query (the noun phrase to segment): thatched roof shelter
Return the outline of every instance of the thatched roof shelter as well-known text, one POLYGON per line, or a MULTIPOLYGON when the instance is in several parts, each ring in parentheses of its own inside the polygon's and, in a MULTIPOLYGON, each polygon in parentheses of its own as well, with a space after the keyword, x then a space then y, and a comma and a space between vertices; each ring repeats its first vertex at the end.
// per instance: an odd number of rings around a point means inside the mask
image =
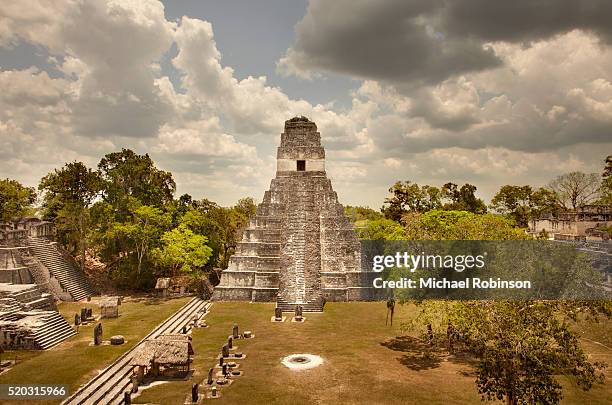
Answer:
POLYGON ((181 366, 188 365, 190 361, 190 356, 194 354, 190 337, 181 333, 176 335, 162 335, 154 339, 150 339, 145 341, 136 349, 131 361, 131 366, 143 366, 148 367, 156 364, 163 366, 181 366))

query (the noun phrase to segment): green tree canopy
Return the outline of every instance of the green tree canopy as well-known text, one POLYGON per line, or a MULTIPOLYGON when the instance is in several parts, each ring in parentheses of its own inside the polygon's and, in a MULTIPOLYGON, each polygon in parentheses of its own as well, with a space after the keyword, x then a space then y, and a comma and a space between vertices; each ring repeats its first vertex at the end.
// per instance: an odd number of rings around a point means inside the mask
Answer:
POLYGON ((85 207, 89 207, 97 196, 100 194, 103 185, 99 173, 87 167, 84 163, 75 161, 65 164, 61 169, 56 169, 42 178, 37 189, 43 193, 43 213, 45 218, 52 219, 57 216, 57 212, 67 205, 85 207))
POLYGON ((32 207, 36 200, 36 193, 34 188, 24 186, 20 183, 18 181, 6 178, 7 179, 0 179, 0 221, 7 221, 15 217, 20 217, 33 214, 33 207, 32 207))
POLYGON ((159 207, 172 202, 176 186, 171 173, 158 169, 148 154, 139 155, 129 149, 122 149, 122 151, 107 154, 100 161, 98 168, 104 181, 103 196, 104 200, 112 205, 122 214, 126 213, 128 201, 128 196, 137 199, 141 204, 159 207))
POLYGON ((393 195, 385 200, 385 204, 381 210, 384 213, 385 217, 396 221, 400 220, 401 216, 408 212, 425 212, 432 209, 440 208, 441 204, 441 191, 436 187, 427 185, 419 186, 418 184, 407 181, 404 182, 398 181, 388 191, 393 195))
POLYGON ((401 240, 406 239, 406 233, 403 227, 398 223, 390 219, 385 218, 369 221, 366 224, 363 228, 358 228, 357 231, 360 239, 365 240, 401 240))
POLYGON ((109 230, 109 237, 120 240, 122 245, 130 249, 125 253, 135 253, 137 260, 137 278, 139 278, 141 273, 143 260, 147 257, 150 251, 159 240, 161 236, 166 230, 170 223, 170 216, 157 207, 146 205, 141 205, 136 199, 131 199, 128 205, 129 213, 129 219, 123 222, 115 222, 109 230))
POLYGON ((157 264, 171 269, 171 275, 174 276, 180 271, 186 273, 195 274, 206 265, 212 253, 212 249, 206 245, 208 239, 204 236, 193 233, 187 226, 183 224, 163 234, 161 238, 162 247, 156 248, 152 251, 152 256, 157 264))
POLYGON ((81 162, 74 161, 66 164, 61 169, 56 169, 42 178, 38 188, 43 194, 43 201, 42 205, 44 218, 55 222, 58 240, 73 254, 80 255, 82 269, 85 264, 85 255, 89 242, 91 230, 90 215, 89 209, 94 201, 100 194, 103 185, 98 172, 94 171, 81 162))
POLYGON ((527 301, 424 301, 419 306, 420 311, 405 325, 414 330, 418 330, 429 339, 448 342, 448 346, 463 348, 478 357, 476 382, 479 393, 487 400, 503 400, 509 405, 526 404, 558 404, 562 397, 562 387, 556 377, 561 374, 573 376, 577 384, 585 390, 590 389, 594 383, 603 382, 603 363, 591 362, 580 346, 579 337, 572 329, 569 321, 576 316, 576 312, 590 312, 610 316, 610 302, 591 302, 569 303, 562 301, 527 301))
POLYGON ((385 199, 385 203, 381 210, 385 217, 399 222, 404 215, 410 212, 423 213, 432 210, 437 210, 441 209, 466 211, 479 214, 486 212, 486 206, 483 200, 475 196, 477 188, 473 185, 467 183, 459 188, 457 184, 453 183, 445 183, 442 188, 428 185, 419 186, 418 184, 407 181, 404 182, 398 181, 388 191, 393 195, 385 199))
POLYGON ((492 199, 490 207, 496 212, 507 215, 513 219, 519 227, 527 227, 530 220, 539 218, 542 214, 547 213, 554 216, 558 215, 560 208, 556 200, 555 194, 544 187, 534 191, 530 185, 521 186, 503 185, 492 199))
POLYGON ((451 201, 443 205, 444 210, 457 210, 466 211, 478 214, 486 213, 486 206, 483 200, 476 197, 475 193, 477 189, 477 187, 468 183, 465 184, 459 188, 457 184, 450 182, 443 185, 442 190, 442 195, 446 199, 451 201))
POLYGON ((381 212, 368 207, 356 206, 348 206, 348 205, 344 207, 345 214, 353 223, 357 222, 371 220, 375 220, 383 218, 383 216, 381 212))
POLYGON ((513 219, 497 216, 489 213, 480 215, 465 211, 452 211, 434 210, 423 214, 413 213, 405 215, 402 219, 405 229, 407 239, 416 240, 506 240, 529 239, 528 235, 522 230, 515 228, 513 219))
POLYGON ((605 166, 602 174, 601 195, 600 202, 605 205, 612 205, 612 155, 609 155, 605 160, 605 166))

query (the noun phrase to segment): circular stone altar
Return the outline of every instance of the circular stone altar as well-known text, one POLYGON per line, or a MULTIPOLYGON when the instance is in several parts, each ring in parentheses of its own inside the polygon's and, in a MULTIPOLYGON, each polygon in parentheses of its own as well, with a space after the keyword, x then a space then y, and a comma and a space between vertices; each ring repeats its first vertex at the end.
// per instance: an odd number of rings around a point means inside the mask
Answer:
POLYGON ((311 354, 292 354, 282 359, 282 364, 290 369, 295 370, 304 370, 314 368, 322 364, 324 359, 319 356, 311 354))
POLYGON ((111 345, 120 345, 124 343, 125 343, 125 341, 124 336, 121 335, 111 336, 110 341, 111 345))

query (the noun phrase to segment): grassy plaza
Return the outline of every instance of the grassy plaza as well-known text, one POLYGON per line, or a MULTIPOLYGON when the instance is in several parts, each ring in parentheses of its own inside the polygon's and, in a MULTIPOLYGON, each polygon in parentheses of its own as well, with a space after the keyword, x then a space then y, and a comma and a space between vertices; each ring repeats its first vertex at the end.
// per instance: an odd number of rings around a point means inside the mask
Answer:
MULTIPOLYGON (((316 314, 305 313, 306 321, 302 324, 290 322, 290 316, 284 323, 272 323, 270 319, 274 309, 274 303, 215 303, 205 319, 209 327, 195 330, 193 336, 195 373, 192 380, 164 383, 145 390, 133 403, 180 404, 189 393, 191 384, 205 380, 209 368, 216 364, 220 349, 231 332, 234 321, 239 325, 240 331, 251 330, 255 335, 254 340, 239 340, 234 343, 248 357, 238 362, 244 375, 235 379, 232 385, 222 389, 222 397, 216 401, 221 404, 275 404, 322 403, 365 404, 481 403, 475 384, 475 376, 471 359, 460 355, 450 356, 443 350, 434 350, 435 354, 429 358, 422 355, 426 349, 422 343, 401 331, 402 320, 416 307, 409 305, 397 306, 393 327, 385 326, 385 304, 381 302, 371 303, 354 303, 326 303, 324 313, 316 314), (322 356, 325 362, 315 369, 300 371, 289 370, 280 363, 282 358, 293 353, 309 353, 322 356)), ((612 363, 611 337, 604 332, 612 326, 608 322, 597 324, 584 323, 579 325, 584 334, 584 345, 596 360, 612 363)), ((589 403, 594 404, 608 403, 612 390, 609 384, 597 385, 589 392, 584 392, 569 379, 563 378, 565 404, 589 403)))
MULTIPOLYGON (((145 336, 158 324, 171 315, 187 302, 190 298, 180 298, 164 301, 148 298, 129 298, 121 304, 119 318, 102 320, 104 340, 108 340, 113 335, 123 335, 127 342, 120 346, 107 345, 96 347, 91 345, 93 340, 93 328, 99 322, 93 322, 88 325, 80 326, 78 334, 47 351, 6 351, 2 357, 6 359, 17 358, 17 365, 0 376, 0 384, 24 384, 68 384, 70 393, 89 380, 128 349, 132 347, 145 336)), ((71 303, 67 302, 59 304, 58 309, 71 325, 74 321, 74 314, 79 312, 81 307, 93 307, 95 315, 99 314, 95 298, 90 302, 71 303)), ((47 403, 56 403, 60 401, 47 401, 47 403)), ((36 401, 40 405, 46 401, 36 401)))

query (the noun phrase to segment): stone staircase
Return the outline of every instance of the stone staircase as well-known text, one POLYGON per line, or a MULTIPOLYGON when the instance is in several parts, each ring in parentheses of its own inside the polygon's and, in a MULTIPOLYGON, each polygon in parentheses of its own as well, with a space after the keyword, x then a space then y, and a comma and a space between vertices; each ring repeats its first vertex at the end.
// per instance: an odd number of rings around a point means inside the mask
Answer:
POLYGON ((5 298, 0 298, 0 320, 9 320, 13 319, 12 315, 22 310, 22 306, 20 304, 16 299, 9 297, 5 298))
POLYGON ((58 280, 62 288, 68 292, 74 301, 79 301, 95 294, 87 279, 81 270, 62 253, 55 242, 50 242, 44 239, 32 237, 28 239, 28 245, 30 249, 36 257, 49 271, 52 276, 58 280))
POLYGON ((76 334, 76 332, 58 312, 54 311, 44 311, 39 318, 41 322, 33 329, 33 336, 34 344, 42 350, 48 349, 68 338, 76 334))
POLYGON ((48 289, 49 281, 44 275, 44 271, 41 267, 41 263, 34 257, 30 255, 26 252, 23 253, 22 258, 23 263, 27 266, 34 281, 38 285, 43 289, 46 290, 48 289))
POLYGON ((52 295, 41 291, 37 284, 20 284, 0 283, 0 346, 18 349, 35 350, 46 350, 76 333, 62 316, 57 312, 52 295))
POLYGON ((306 212, 302 212, 292 217, 295 219, 290 221, 290 225, 293 229, 292 241, 293 249, 299 253, 294 256, 294 278, 293 282, 295 299, 296 302, 304 302, 306 296, 305 263, 305 259, 303 254, 306 250, 306 239, 305 235, 306 221, 306 212))
POLYGON ((278 297, 276 307, 281 308, 282 312, 287 312, 294 313, 295 309, 297 305, 301 305, 303 309, 303 312, 323 312, 324 302, 320 300, 317 300, 304 303, 292 303, 288 302, 281 297, 278 297))
POLYGON ((297 305, 301 305, 304 312, 322 312, 324 303, 320 290, 314 289, 320 268, 316 269, 312 262, 317 257, 308 257, 310 245, 319 243, 318 236, 319 217, 311 215, 316 211, 315 193, 311 189, 313 185, 309 184, 308 180, 304 180, 300 191, 291 196, 288 206, 291 207, 287 215, 287 227, 288 237, 286 249, 288 254, 293 258, 291 269, 287 269, 284 276, 287 287, 284 292, 279 294, 277 298, 277 306, 284 312, 294 312, 297 305), (314 241, 306 238, 314 238, 314 241), (309 260, 311 268, 309 269, 309 260))
POLYGON ((9 312, 0 312, 0 334, 0 346, 12 347, 17 349, 36 350, 45 350, 50 348, 70 337, 77 333, 57 311, 29 311, 19 310, 9 312))

